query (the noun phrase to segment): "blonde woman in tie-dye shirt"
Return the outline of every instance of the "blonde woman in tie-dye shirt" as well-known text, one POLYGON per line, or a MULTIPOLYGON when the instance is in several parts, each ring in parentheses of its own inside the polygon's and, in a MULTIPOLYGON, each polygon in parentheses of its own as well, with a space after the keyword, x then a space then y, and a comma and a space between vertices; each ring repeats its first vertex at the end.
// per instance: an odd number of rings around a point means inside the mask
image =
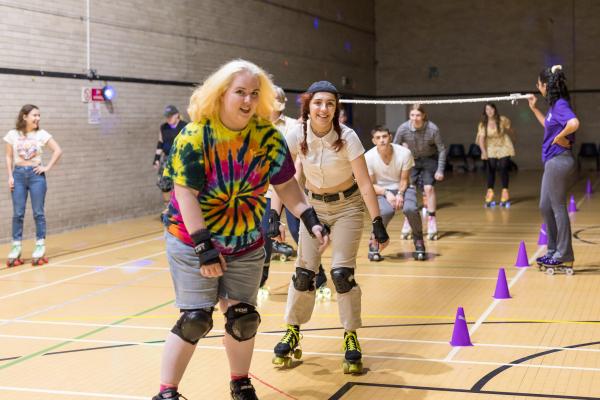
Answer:
POLYGON ((250 62, 237 60, 227 63, 209 77, 192 95, 188 112, 193 121, 177 136, 164 172, 175 184, 168 212, 165 217, 167 254, 176 296, 176 305, 182 312, 166 341, 163 355, 160 392, 153 399, 180 399, 178 386, 198 341, 209 332, 213 324, 212 313, 217 302, 225 317, 225 333, 223 341, 229 361, 231 376, 231 394, 233 399, 255 399, 256 395, 248 377, 254 342, 260 319, 255 307, 264 258, 263 237, 260 227, 266 201, 264 196, 270 183, 294 214, 301 217, 309 230, 326 246, 329 237, 322 235, 323 228, 294 177, 295 168, 283 136, 267 119, 272 111, 274 96, 272 83, 264 71, 250 62))

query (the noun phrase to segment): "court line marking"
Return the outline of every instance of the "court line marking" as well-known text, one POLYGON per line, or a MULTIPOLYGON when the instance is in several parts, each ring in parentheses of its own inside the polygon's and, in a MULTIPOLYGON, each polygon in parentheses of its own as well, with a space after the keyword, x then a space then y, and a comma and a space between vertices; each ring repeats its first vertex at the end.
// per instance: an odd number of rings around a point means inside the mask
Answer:
MULTIPOLYGON (((476 277, 462 276, 440 275, 423 275, 401 274, 387 274, 365 273, 358 273, 354 275, 360 277, 381 277, 404 278, 409 278, 432 279, 460 279, 483 280, 496 280, 496 277, 476 277)), ((270 269, 269 273, 278 274, 292 275, 294 271, 271 271, 270 269)))
MULTIPOLYGON (((83 343, 119 345, 132 345, 158 347, 163 346, 164 342, 131 341, 100 339, 78 339, 50 336, 43 336, 21 335, 0 334, 0 338, 47 341, 69 341, 83 343)), ((580 352, 600 353, 600 349, 542 346, 511 344, 481 343, 477 342, 477 346, 481 347, 500 348, 518 349, 539 350, 554 350, 580 352)), ((411 344, 429 344, 449 346, 447 341, 428 340, 406 339, 380 338, 361 336, 361 341, 366 342, 371 341, 378 342, 406 343, 411 344)), ((339 341, 340 337, 327 335, 316 335, 303 333, 303 338, 333 340, 339 341)), ((281 333, 258 332, 257 336, 281 336, 281 333)), ((224 334, 224 330, 213 329, 211 332, 224 334)), ((168 328, 161 328, 162 331, 166 331, 171 330, 168 328)), ((204 340, 219 338, 220 337, 209 337, 204 340)))
POLYGON ((85 392, 74 391, 58 390, 47 389, 31 388, 14 387, 6 386, 0 386, 0 391, 10 391, 25 392, 34 393, 55 394, 60 395, 79 396, 83 396, 99 398, 120 399, 146 400, 150 397, 147 396, 117 395, 107 393, 85 392))
MULTIPOLYGON (((471 327, 470 326, 469 332, 469 336, 473 336, 476 331, 482 326, 484 321, 486 320, 496 307, 502 300, 498 299, 494 299, 490 305, 471 327)), ((509 289, 521 278, 529 267, 519 268, 519 272, 512 278, 508 284, 509 289)), ((545 246, 540 246, 534 254, 529 258, 528 263, 532 264, 535 260, 545 250, 545 246)), ((454 347, 448 354, 445 359, 448 362, 452 360, 460 350, 462 347, 454 347)))
POLYGON ((41 267, 35 268, 29 268, 24 270, 11 273, 7 274, 0 274, 0 278, 4 279, 5 278, 35 271, 39 271, 68 262, 95 256, 132 247, 161 239, 164 236, 160 236, 149 239, 115 247, 108 249, 99 251, 92 253, 70 258, 63 260, 49 263, 41 267))
POLYGON ((120 268, 124 265, 132 262, 139 261, 149 258, 155 257, 161 255, 165 253, 165 250, 155 253, 133 260, 131 260, 111 266, 101 268, 88 272, 76 275, 56 281, 51 282, 46 284, 37 286, 17 292, 8 294, 3 296, 0 296, 0 300, 2 300, 45 288, 57 285, 97 273, 120 268))

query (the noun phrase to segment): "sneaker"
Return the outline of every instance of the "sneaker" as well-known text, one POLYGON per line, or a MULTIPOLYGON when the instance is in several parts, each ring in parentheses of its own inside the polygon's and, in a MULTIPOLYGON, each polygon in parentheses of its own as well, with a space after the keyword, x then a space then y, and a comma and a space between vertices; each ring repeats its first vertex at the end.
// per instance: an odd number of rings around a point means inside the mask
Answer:
POLYGON ((258 397, 256 395, 255 390, 249 378, 244 378, 236 380, 230 382, 231 396, 232 400, 258 400, 258 397))

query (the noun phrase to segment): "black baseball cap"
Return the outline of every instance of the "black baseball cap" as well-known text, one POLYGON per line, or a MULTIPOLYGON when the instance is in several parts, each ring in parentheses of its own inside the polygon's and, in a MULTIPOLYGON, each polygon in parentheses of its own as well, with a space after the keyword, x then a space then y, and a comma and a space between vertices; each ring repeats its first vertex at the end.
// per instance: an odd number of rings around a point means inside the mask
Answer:
POLYGON ((171 116, 179 113, 178 109, 173 105, 169 105, 165 107, 163 114, 165 117, 169 117, 171 116))
POLYGON ((311 86, 307 89, 307 93, 327 92, 339 96, 339 93, 337 89, 331 82, 327 81, 317 81, 310 85, 311 86))

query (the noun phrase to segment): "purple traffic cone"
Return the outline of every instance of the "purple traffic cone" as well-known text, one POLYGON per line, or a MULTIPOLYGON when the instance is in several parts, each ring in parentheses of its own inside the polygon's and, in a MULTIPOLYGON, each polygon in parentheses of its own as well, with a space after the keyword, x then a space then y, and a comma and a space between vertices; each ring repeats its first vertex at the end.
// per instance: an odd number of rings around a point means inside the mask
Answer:
POLYGON ((571 195, 568 207, 568 212, 571 213, 577 212, 577 208, 576 203, 574 196, 575 195, 571 195))
POLYGON ((511 298, 508 286, 505 272, 504 268, 499 268, 497 282, 495 292, 493 296, 496 299, 507 299, 511 298))
POLYGON ((547 230, 546 224, 542 223, 539 234, 539 236, 537 244, 540 245, 547 245, 548 241, 547 237, 547 233, 546 228, 547 230))
POLYGON ((471 342, 468 329, 463 307, 458 307, 456 315, 452 337, 450 344, 453 346, 474 346, 471 342))
POLYGON ((517 258, 515 265, 517 267, 529 267, 529 263, 525 245, 525 241, 521 241, 519 246, 517 258))
POLYGON ((590 178, 587 179, 586 188, 586 192, 585 190, 586 195, 591 196, 593 192, 593 190, 591 180, 590 178))

